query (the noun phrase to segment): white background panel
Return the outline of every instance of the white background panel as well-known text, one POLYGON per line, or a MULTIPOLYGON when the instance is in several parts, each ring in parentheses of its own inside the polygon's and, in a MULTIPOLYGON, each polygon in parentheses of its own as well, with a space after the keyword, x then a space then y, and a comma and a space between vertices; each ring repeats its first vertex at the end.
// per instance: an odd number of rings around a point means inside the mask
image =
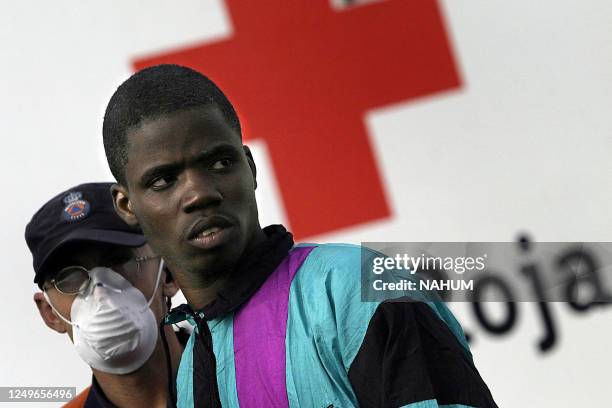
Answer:
MULTIPOLYGON (((443 9, 464 84, 461 89, 364 113, 394 216, 308 240, 313 241, 512 241, 523 231, 542 241, 611 241, 612 166, 609 159, 612 143, 612 3, 607 0, 474 1, 444 0, 443 9)), ((4 321, 0 343, 0 386, 86 386, 90 379, 89 369, 78 358, 67 337, 53 332, 41 323, 33 301, 31 258, 23 239, 24 227, 36 209, 52 195, 80 182, 110 180, 101 142, 101 126, 104 107, 115 87, 130 74, 130 61, 141 55, 232 35, 231 22, 221 1, 147 2, 4 2, 0 7, 0 128, 4 192, 1 207, 3 226, 0 236, 0 249, 4 263, 2 301, 4 321)), ((612 306, 577 315, 564 304, 550 305, 560 334, 555 350, 543 355, 535 348, 542 329, 534 304, 522 303, 514 330, 502 338, 488 335, 475 320, 468 304, 452 304, 465 328, 474 336, 473 352, 480 371, 501 407, 564 407, 609 405, 607 382, 611 362, 612 306)), ((286 218, 265 144, 258 141, 252 146, 260 177, 257 194, 263 224, 285 222, 286 218)))

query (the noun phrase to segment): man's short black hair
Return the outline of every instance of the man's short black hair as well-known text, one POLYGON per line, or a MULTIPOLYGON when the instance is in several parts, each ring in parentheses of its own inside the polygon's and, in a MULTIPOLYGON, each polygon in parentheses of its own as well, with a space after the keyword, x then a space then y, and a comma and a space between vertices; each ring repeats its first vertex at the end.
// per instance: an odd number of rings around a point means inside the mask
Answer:
POLYGON ((125 185, 124 169, 127 162, 127 132, 133 127, 137 126, 144 120, 186 109, 212 105, 218 108, 230 126, 241 136, 241 129, 238 117, 232 105, 222 91, 207 77, 193 69, 182 66, 170 64, 163 64, 146 68, 136 73, 119 86, 111 98, 105 112, 103 127, 103 140, 108 163, 112 173, 119 183, 125 185))

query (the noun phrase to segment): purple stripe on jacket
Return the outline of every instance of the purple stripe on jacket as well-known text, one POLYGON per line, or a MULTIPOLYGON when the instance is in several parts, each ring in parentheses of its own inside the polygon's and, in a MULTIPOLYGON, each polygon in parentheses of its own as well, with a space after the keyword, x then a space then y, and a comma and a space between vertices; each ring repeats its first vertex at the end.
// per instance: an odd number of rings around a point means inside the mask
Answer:
POLYGON ((297 271, 314 247, 295 247, 269 277, 258 291, 235 315, 233 328, 236 382, 238 398, 241 407, 289 407, 286 386, 286 359, 285 344, 288 310, 289 293, 292 281, 297 271))

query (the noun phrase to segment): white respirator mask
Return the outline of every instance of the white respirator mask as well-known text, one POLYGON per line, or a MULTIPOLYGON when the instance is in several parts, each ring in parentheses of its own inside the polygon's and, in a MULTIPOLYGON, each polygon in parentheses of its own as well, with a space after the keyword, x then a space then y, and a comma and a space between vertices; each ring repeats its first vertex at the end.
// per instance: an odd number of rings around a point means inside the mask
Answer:
POLYGON ((90 282, 85 293, 77 295, 71 307, 71 321, 63 317, 50 302, 47 292, 43 292, 47 301, 58 316, 67 323, 73 326, 73 342, 79 356, 91 367, 100 371, 112 374, 125 374, 133 372, 144 365, 154 351, 158 336, 156 319, 150 307, 156 293, 164 263, 161 259, 153 293, 148 301, 140 290, 131 285, 124 277, 107 267, 97 267, 89 270, 90 282))

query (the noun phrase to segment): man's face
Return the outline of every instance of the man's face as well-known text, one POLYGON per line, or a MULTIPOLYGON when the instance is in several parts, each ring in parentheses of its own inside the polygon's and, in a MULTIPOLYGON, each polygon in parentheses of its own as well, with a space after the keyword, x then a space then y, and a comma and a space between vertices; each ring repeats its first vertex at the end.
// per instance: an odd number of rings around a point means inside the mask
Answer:
MULTIPOLYGON (((66 267, 81 266, 88 270, 98 267, 109 267, 129 281, 134 287, 142 292, 148 301, 154 293, 156 298, 150 306, 159 324, 165 313, 164 291, 168 291, 164 287, 165 272, 161 277, 156 292, 155 287, 160 258, 156 256, 148 245, 137 248, 120 247, 94 243, 70 245, 69 251, 64 251, 50 268, 55 271, 54 278, 59 279, 58 272, 66 267), (135 258, 142 258, 146 259, 136 264, 135 258)), ((49 277, 43 285, 51 302, 57 311, 67 320, 72 321, 71 308, 78 294, 68 294, 59 292, 49 277)), ((65 323, 64 328, 72 339, 72 326, 65 323)), ((76 281, 71 276, 66 276, 67 280, 76 281)), ((61 287, 62 283, 56 283, 61 287)))
MULTIPOLYGON (((201 287, 210 284, 233 268, 238 259, 252 243, 260 230, 255 195, 255 167, 248 149, 242 145, 240 135, 230 127, 217 108, 210 106, 180 111, 145 121, 127 133, 128 161, 125 173, 129 211, 137 220, 152 247, 164 257, 182 288, 201 287)), ((121 207, 115 194, 117 208, 121 207)))

